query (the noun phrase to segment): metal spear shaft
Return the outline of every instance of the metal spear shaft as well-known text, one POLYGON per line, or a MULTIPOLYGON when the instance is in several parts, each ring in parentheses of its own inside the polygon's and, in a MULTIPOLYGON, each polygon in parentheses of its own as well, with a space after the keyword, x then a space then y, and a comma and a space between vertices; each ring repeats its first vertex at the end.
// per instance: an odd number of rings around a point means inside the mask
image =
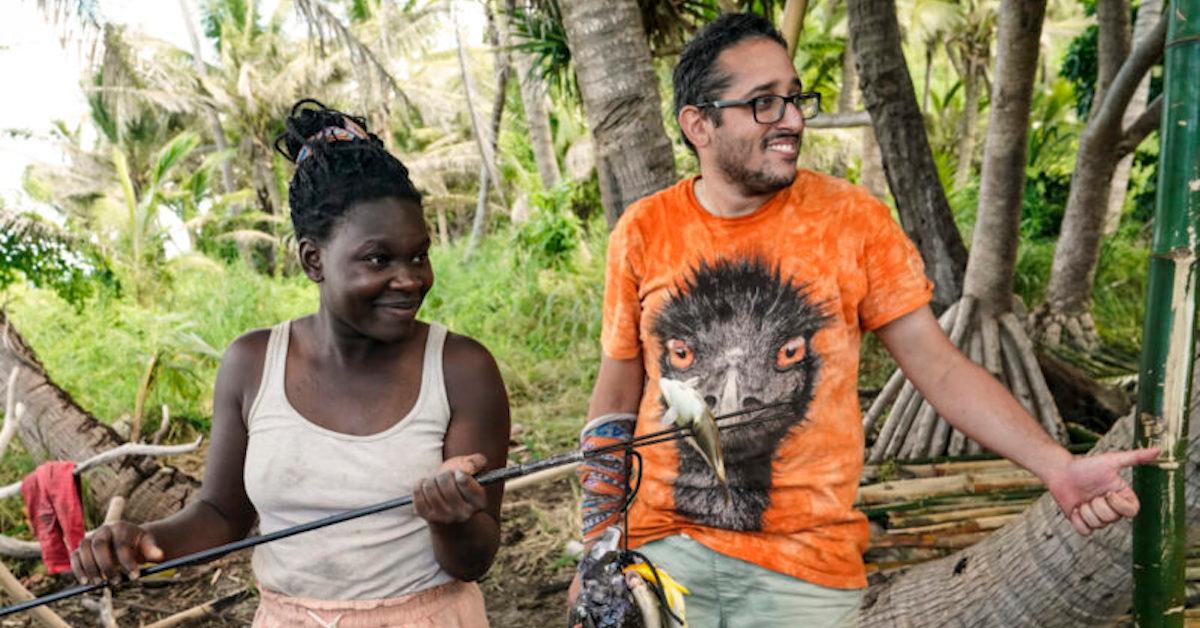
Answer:
MULTIPOLYGON (((333 515, 270 533, 243 539, 166 561, 141 570, 141 577, 150 576, 180 567, 209 561, 237 551, 347 521, 412 504, 412 494, 333 515)), ((547 469, 574 463, 609 452, 657 444, 683 438, 689 435, 691 428, 675 427, 637 437, 626 443, 620 443, 587 451, 579 450, 560 454, 518 465, 496 469, 474 476, 478 482, 485 485, 509 480, 547 469)), ((107 581, 71 587, 37 598, 0 608, 0 617, 6 616, 111 586, 107 581)), ((785 401, 729 413, 714 418, 719 421, 791 404, 785 401)), ((782 418, 779 416, 768 416, 717 427, 723 430, 782 418)))

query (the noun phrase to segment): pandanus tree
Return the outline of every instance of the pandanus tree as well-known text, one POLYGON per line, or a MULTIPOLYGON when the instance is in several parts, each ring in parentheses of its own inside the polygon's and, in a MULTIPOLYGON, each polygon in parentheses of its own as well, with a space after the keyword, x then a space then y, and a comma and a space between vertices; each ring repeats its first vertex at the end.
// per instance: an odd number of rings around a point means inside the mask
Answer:
POLYGON ((851 41, 854 47, 863 99, 871 118, 883 156, 884 167, 904 230, 916 245, 924 260, 927 274, 935 283, 934 303, 939 308, 946 308, 961 297, 967 253, 940 182, 925 128, 903 52, 899 24, 894 0, 850 0, 847 5, 851 41))
MULTIPOLYGON (((1007 386, 1029 412, 1061 443, 1067 439, 1064 426, 1039 366, 1031 342, 1013 307, 1013 284, 1025 174, 1028 130, 1034 80, 1038 67, 1039 40, 1046 2, 1014 0, 1003 3, 997 44, 996 77, 987 131, 977 217, 962 298, 947 309, 940 319, 952 342, 1007 386)), ((979 446, 946 423, 899 370, 894 373, 863 419, 868 434, 880 419, 885 420, 867 458, 871 463, 894 457, 906 459, 979 452, 979 446)))
POLYGON ((1096 6, 1100 21, 1100 82, 1088 122, 1080 138, 1075 168, 1044 302, 1034 313, 1036 336, 1049 345, 1067 344, 1086 351, 1095 350, 1100 341, 1090 312, 1095 278, 1114 175, 1121 159, 1134 151, 1144 138, 1156 128, 1161 115, 1161 100, 1157 100, 1131 122, 1125 122, 1127 109, 1145 75, 1162 54, 1167 23, 1162 20, 1126 55, 1121 52, 1128 49, 1128 4, 1126 0, 1100 0, 1096 6))

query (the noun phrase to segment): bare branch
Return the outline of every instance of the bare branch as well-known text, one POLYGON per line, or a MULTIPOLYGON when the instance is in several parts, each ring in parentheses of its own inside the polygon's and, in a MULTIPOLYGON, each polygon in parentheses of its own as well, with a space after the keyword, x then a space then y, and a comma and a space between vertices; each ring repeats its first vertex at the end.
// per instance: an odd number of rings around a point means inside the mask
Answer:
MULTIPOLYGON (((202 442, 203 437, 199 437, 191 443, 176 445, 151 445, 139 443, 127 443, 96 455, 76 465, 74 473, 77 476, 95 467, 125 456, 165 456, 186 453, 196 450, 202 442)), ((0 498, 10 497, 19 494, 21 482, 17 482, 0 488, 0 498)))
POLYGON ((1122 116, 1143 77, 1161 56, 1163 51, 1167 29, 1167 18, 1160 18, 1152 31, 1135 47, 1117 73, 1106 93, 1100 109, 1089 125, 1089 131, 1093 128, 1100 130, 1112 129, 1113 134, 1119 133, 1122 116))
POLYGON ((25 560, 37 559, 41 559, 41 551, 40 544, 34 541, 27 541, 0 535, 0 556, 25 560))
POLYGON ((1148 135, 1159 127, 1162 113, 1163 98, 1161 94, 1122 132, 1121 138, 1116 147, 1116 151, 1119 158, 1133 152, 1148 135))
POLYGON ((855 111, 851 112, 842 112, 830 114, 822 114, 810 120, 805 121, 805 127, 812 129, 867 127, 872 124, 870 116, 867 111, 855 111))

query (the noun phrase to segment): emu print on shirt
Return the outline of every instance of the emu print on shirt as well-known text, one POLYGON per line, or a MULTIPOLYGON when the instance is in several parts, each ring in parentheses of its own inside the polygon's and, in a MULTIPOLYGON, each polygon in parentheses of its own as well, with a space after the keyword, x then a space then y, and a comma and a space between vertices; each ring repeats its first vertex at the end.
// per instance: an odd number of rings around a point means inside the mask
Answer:
POLYGON ((759 259, 735 259, 700 264, 682 285, 677 285, 654 319, 652 332, 661 344, 660 375, 679 380, 696 379, 695 386, 717 415, 783 401, 791 401, 790 411, 782 419, 720 431, 731 501, 700 454, 683 441, 677 441, 679 466, 673 489, 676 512, 706 526, 745 531, 762 529, 762 517, 770 503, 772 459, 781 441, 791 428, 805 419, 822 360, 812 347, 812 336, 831 321, 820 304, 813 303, 807 284, 793 285, 781 277, 778 268, 772 269, 759 259))

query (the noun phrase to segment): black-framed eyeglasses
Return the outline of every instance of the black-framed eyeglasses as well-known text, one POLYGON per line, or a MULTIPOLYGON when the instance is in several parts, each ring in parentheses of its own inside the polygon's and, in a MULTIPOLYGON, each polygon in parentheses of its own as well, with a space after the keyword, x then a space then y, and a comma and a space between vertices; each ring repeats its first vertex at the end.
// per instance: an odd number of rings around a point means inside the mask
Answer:
POLYGON ((701 108, 711 107, 717 109, 738 106, 750 106, 755 121, 762 124, 774 124, 783 118, 788 103, 792 103, 800 113, 803 119, 808 120, 817 116, 820 111, 821 94, 817 92, 803 92, 784 96, 772 94, 745 99, 718 100, 697 105, 701 108))

